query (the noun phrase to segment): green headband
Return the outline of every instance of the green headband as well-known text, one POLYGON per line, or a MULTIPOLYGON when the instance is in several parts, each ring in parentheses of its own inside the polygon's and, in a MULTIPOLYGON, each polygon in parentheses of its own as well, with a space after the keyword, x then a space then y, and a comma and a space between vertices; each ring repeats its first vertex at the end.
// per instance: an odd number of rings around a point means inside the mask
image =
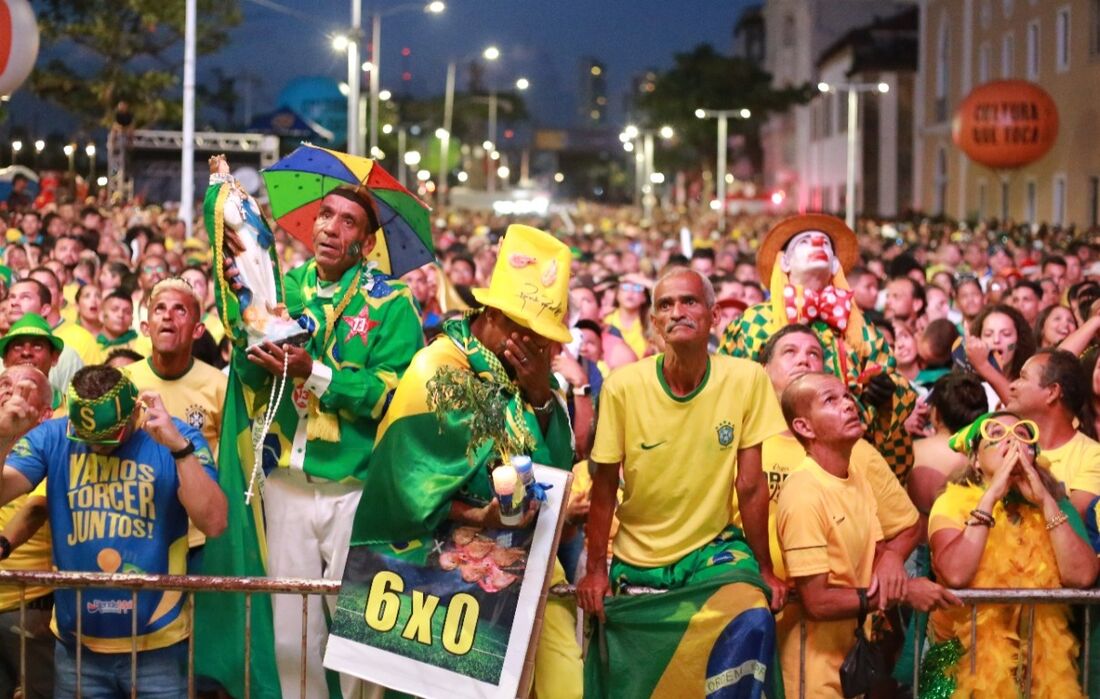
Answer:
POLYGON ((119 434, 131 416, 137 403, 138 392, 133 383, 124 375, 113 388, 103 395, 91 400, 80 397, 71 385, 68 391, 68 411, 70 427, 69 437, 77 441, 106 444, 117 444, 119 434))
POLYGON ((977 418, 968 426, 961 429, 952 435, 949 439, 948 444, 951 449, 962 454, 970 455, 981 434, 981 426, 992 417, 994 413, 988 412, 977 418))

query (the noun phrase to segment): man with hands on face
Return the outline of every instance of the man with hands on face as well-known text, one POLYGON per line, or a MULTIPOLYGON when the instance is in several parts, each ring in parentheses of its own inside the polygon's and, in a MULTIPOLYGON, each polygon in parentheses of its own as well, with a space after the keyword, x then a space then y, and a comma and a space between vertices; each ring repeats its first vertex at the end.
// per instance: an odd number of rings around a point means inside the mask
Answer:
MULTIPOLYGON (((715 586, 715 594, 740 598, 728 617, 754 618, 753 632, 744 634, 735 666, 748 661, 756 668, 745 676, 746 690, 770 692, 776 669, 771 657, 774 647, 774 624, 765 594, 776 611, 784 606, 788 588, 773 573, 768 540, 768 487, 761 470, 761 442, 785 429, 775 395, 761 366, 745 359, 707 355, 709 333, 716 310, 714 289, 706 278, 689 268, 675 268, 663 274, 655 287, 651 321, 663 340, 667 352, 622 368, 608 378, 601 393, 601 410, 589 462, 593 481, 587 526, 587 571, 576 587, 579 606, 604 621, 610 652, 606 660, 593 653, 588 658, 614 681, 621 696, 662 695, 675 685, 681 696, 703 696, 709 677, 722 672, 743 673, 734 667, 701 667, 707 654, 734 661, 716 650, 672 664, 643 685, 638 672, 629 672, 642 648, 629 649, 631 629, 617 614, 620 600, 605 601, 614 584, 701 591, 715 586), (608 545, 613 512, 619 520, 609 572, 608 545), (744 528, 731 524, 734 491, 744 528), (670 681, 682 666, 690 685, 670 681), (624 500, 615 511, 621 472, 624 500), (634 683, 623 687, 617 678, 628 675, 634 683)), ((680 644, 682 632, 667 634, 668 658, 680 644)), ((647 647, 658 643, 651 632, 645 636, 647 647)))
MULTIPOLYGON (((496 385, 508 402, 509 427, 513 437, 529 443, 532 462, 568 470, 573 464, 572 434, 564 403, 552 385, 552 358, 572 336, 565 324, 571 254, 568 247, 547 233, 522 225, 511 225, 504 236, 489 287, 471 290, 484 309, 442 322, 442 333, 412 359, 382 422, 363 488, 368 497, 357 510, 351 536, 353 558, 364 545, 388 556, 423 564, 433 549, 435 531, 448 519, 463 526, 500 530, 509 526, 501 523, 499 502, 494 493, 489 467, 497 457, 494 447, 485 443, 468 458, 467 447, 471 440, 468 412, 452 408, 440 419, 428 403, 429 384, 444 367, 476 376, 476 380, 496 385)), ((534 690, 539 697, 578 699, 582 693, 580 649, 575 640, 575 611, 568 601, 552 598, 547 603, 535 658, 534 690)), ((564 569, 555 561, 551 584, 565 583, 564 569)), ((534 501, 517 527, 526 528, 535 517, 534 501)))
POLYGON ((902 582, 899 600, 898 589, 886 590, 876 575, 877 566, 886 552, 874 492, 864 473, 850 467, 854 447, 863 435, 858 406, 841 381, 829 373, 805 373, 787 386, 780 402, 790 430, 806 450, 806 456, 796 471, 788 477, 779 496, 777 512, 778 535, 787 573, 795 582, 800 607, 806 618, 806 637, 804 650, 799 625, 783 626, 780 636, 780 650, 785 686, 800 687, 801 657, 805 657, 805 683, 808 697, 841 697, 840 667, 853 644, 857 618, 869 611, 901 600, 923 611, 961 602, 942 587, 922 578, 902 582))
MULTIPOLYGON (((313 228, 314 258, 285 275, 285 304, 291 317, 307 317, 314 330, 304 346, 268 342, 233 352, 232 367, 244 387, 246 402, 257 406, 271 394, 272 381, 286 376, 289 382, 265 443, 263 504, 268 548, 267 573, 272 576, 342 579, 353 515, 360 499, 378 427, 399 381, 416 351, 424 345, 416 305, 407 286, 379 272, 366 258, 374 247, 381 223, 367 187, 341 186, 323 197, 313 228)), ((301 602, 289 596, 272 597, 276 652, 283 694, 296 696, 300 689, 302 620, 301 602)), ((327 630, 321 597, 311 597, 307 631, 309 654, 306 682, 308 697, 328 696, 322 658, 327 630)), ((236 253, 243 249, 226 226, 227 246, 236 253)), ((237 277, 231 257, 226 259, 226 279, 237 277)), ((251 416, 253 420, 263 419, 264 405, 251 416)))
MULTIPOLYGON (((22 435, 41 413, 21 386, 0 408, 0 452, 6 459, 0 483, 0 503, 12 500, 45 479, 55 565, 62 571, 186 574, 188 517, 208 536, 218 536, 226 527, 227 501, 217 484, 211 453, 200 432, 169 416, 158 394, 141 393, 115 368, 94 365, 77 371, 68 395, 68 417, 50 420, 22 435)), ((129 675, 118 681, 113 672, 120 654, 131 652, 131 623, 136 623, 139 654, 137 680, 143 691, 160 691, 164 697, 187 694, 187 639, 191 631, 184 596, 177 592, 142 592, 130 609, 131 592, 122 589, 85 592, 82 608, 77 606, 75 590, 55 591, 55 697, 69 697, 75 693, 76 614, 81 614, 84 694, 113 696, 119 682, 128 694, 129 675), (128 614, 96 613, 127 608, 128 614)))

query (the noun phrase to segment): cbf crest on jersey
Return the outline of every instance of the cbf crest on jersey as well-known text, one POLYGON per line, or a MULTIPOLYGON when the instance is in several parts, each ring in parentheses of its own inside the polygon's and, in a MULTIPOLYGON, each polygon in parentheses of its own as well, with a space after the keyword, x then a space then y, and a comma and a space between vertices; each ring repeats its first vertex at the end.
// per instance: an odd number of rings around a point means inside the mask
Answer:
POLYGON ((722 421, 716 428, 719 445, 723 448, 729 447, 732 443, 734 439, 734 427, 729 421, 722 421))
POLYGON ((187 407, 186 414, 186 422, 192 427, 198 430, 202 430, 205 424, 206 414, 202 407, 195 405, 187 407))

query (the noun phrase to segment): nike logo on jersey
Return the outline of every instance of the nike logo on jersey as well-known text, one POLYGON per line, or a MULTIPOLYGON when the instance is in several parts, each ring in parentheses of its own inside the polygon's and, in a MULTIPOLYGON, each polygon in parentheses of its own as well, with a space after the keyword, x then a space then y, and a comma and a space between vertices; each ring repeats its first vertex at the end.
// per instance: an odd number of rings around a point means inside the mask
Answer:
POLYGON ((650 450, 662 445, 667 442, 667 440, 663 440, 656 443, 652 444, 641 443, 640 445, 642 450, 650 450))

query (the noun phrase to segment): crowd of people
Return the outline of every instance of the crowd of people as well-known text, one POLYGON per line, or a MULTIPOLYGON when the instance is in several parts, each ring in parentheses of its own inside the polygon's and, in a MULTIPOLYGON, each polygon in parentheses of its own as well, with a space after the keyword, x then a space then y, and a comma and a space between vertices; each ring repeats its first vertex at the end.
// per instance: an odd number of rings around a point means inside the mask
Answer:
MULTIPOLYGON (((670 213, 643 222, 634 209, 582 204, 550 218, 507 220, 474 212, 432 213, 437 261, 394 279, 368 260, 380 237, 378 212, 364 187, 342 187, 323 197, 310 246, 277 231, 288 312, 313 320, 304 344, 242 346, 216 300, 217 277, 233 277, 232 257, 219 269, 204 230, 189 236, 176 211, 137 204, 20 202, 0 212, 0 453, 0 570, 204 573, 204 557, 243 512, 217 484, 227 445, 242 465, 252 464, 252 427, 268 413, 262 508, 269 576, 341 579, 350 542, 408 542, 426 536, 444 520, 503 528, 484 453, 470 457, 462 421, 442 425, 426 404, 426 384, 441 367, 457 368, 502 387, 517 434, 537 462, 575 471, 553 579, 576 584, 576 600, 551 599, 536 646, 536 696, 702 696, 715 681, 744 695, 845 696, 845 660, 865 625, 897 676, 859 690, 875 697, 911 691, 913 655, 923 656, 921 696, 1086 696, 1100 691, 1079 681, 1082 660, 1098 647, 1065 605, 979 605, 975 623, 951 588, 1093 588, 1100 554, 1100 243, 1084 232, 991 222, 976 225, 862 221, 856 233, 831 215, 739 216, 719 230, 715 214, 670 213), (623 594, 633 585, 673 591, 700 611, 686 627, 662 636, 643 626, 658 615, 623 594), (600 627, 600 653, 575 631, 577 609, 600 627), (283 374, 294 387, 270 412, 264 401, 283 374), (710 639, 690 657, 680 657, 689 632, 710 639), (412 479, 433 489, 418 499, 400 497, 412 479)), ((78 606, 74 590, 0 588, 0 697, 75 696, 77 628, 82 641, 83 692, 129 695, 131 630, 136 627, 140 691, 186 696, 188 616, 183 594, 97 591, 78 606)), ((311 597, 307 629, 296 597, 274 597, 274 657, 284 696, 328 696, 333 684, 322 668, 326 600, 311 597)), ((235 693, 229 680, 214 672, 205 689, 235 693)), ((344 676, 343 693, 352 697, 358 683, 344 676)))

